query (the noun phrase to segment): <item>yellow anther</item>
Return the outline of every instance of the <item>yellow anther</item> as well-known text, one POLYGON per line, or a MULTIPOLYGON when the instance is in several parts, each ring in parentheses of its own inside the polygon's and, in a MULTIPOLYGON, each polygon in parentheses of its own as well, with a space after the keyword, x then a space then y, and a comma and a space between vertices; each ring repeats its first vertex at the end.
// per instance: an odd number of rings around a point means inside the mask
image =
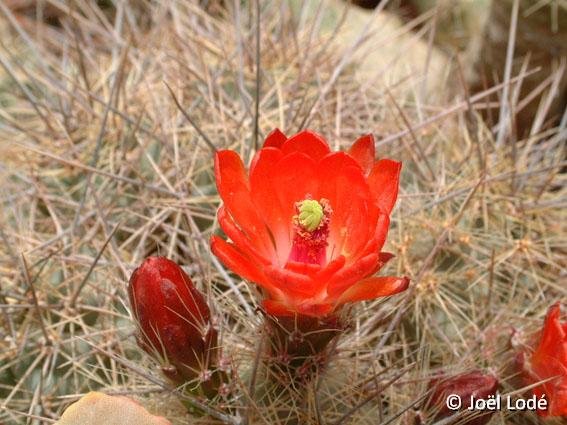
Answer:
POLYGON ((306 230, 310 232, 316 230, 319 226, 324 216, 323 206, 318 202, 314 200, 308 199, 300 202, 298 207, 299 213, 298 220, 299 218, 299 224, 306 230))

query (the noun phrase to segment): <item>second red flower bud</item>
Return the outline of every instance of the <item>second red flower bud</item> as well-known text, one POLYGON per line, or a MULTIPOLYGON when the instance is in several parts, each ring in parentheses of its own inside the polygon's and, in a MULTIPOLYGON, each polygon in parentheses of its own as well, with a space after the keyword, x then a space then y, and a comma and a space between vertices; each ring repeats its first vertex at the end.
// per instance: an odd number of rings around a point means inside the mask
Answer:
POLYGON ((217 387, 212 383, 205 383, 214 377, 210 368, 217 362, 217 332, 212 326, 209 308, 202 294, 196 289, 188 276, 176 263, 163 257, 149 257, 132 274, 128 288, 131 307, 139 328, 138 342, 141 347, 161 363, 164 374, 178 385, 191 381, 199 382, 206 392, 209 387, 217 387))
MULTIPOLYGON (((432 420, 440 420, 456 413, 456 411, 463 411, 471 407, 471 403, 473 399, 488 399, 495 396, 499 385, 498 380, 494 376, 477 371, 451 376, 443 376, 433 379, 430 383, 429 387, 431 391, 431 395, 427 404, 427 410, 431 411, 432 420)), ((476 414, 468 416, 456 415, 455 422, 471 425, 484 425, 489 422, 494 411, 488 411, 484 412, 476 412, 476 414)))

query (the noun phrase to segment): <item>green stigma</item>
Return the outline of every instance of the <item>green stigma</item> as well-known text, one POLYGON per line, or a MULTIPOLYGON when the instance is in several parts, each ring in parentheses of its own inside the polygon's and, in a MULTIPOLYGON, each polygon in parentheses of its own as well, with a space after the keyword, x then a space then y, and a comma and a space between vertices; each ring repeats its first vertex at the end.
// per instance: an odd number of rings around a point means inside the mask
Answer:
POLYGON ((324 216, 323 208, 319 202, 312 200, 306 199, 308 200, 301 201, 298 208, 299 212, 298 218, 301 226, 308 231, 311 232, 317 229, 321 222, 324 216))

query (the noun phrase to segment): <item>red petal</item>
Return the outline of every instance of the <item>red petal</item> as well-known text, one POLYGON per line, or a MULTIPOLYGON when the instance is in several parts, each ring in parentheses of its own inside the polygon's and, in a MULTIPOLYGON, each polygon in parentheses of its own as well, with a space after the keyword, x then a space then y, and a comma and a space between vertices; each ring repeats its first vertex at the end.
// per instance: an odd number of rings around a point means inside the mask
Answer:
MULTIPOLYGON (((273 177, 273 185, 271 189, 272 194, 279 202, 281 216, 290 232, 287 236, 289 245, 291 248, 291 238, 292 220, 295 213, 295 203, 304 200, 309 195, 316 197, 318 192, 319 184, 315 162, 310 157, 303 153, 296 152, 283 157, 276 165, 272 171, 273 177)), ((279 252, 279 240, 277 240, 279 252)))
POLYGON ((374 230, 374 235, 368 242, 362 250, 360 255, 366 255, 375 252, 379 252, 382 248, 385 242, 388 232, 390 220, 388 215, 384 214, 380 214, 377 221, 376 226, 374 230))
POLYGON ((319 168, 321 176, 321 181, 325 183, 319 191, 320 197, 328 199, 333 211, 330 224, 330 233, 328 253, 335 257, 342 254, 347 258, 357 257, 359 252, 374 233, 373 227, 374 225, 372 217, 376 217, 375 206, 362 170, 351 157, 343 153, 330 155, 320 162, 319 168))
POLYGON ((358 163, 364 171, 365 175, 368 175, 371 170, 375 160, 375 149, 374 138, 372 134, 368 134, 361 137, 355 141, 348 151, 349 155, 353 157, 358 163))
POLYGON ((360 281, 351 287, 341 295, 337 302, 337 305, 354 302, 373 299, 380 297, 389 296, 406 290, 409 284, 409 279, 406 277, 375 277, 360 281))
POLYGON ((275 172, 277 165, 282 158, 283 154, 279 149, 271 148, 264 148, 257 153, 254 159, 250 174, 251 195, 254 204, 262 213, 263 218, 271 232, 273 239, 275 243, 280 265, 284 264, 291 248, 291 219, 288 212, 284 212, 276 193, 275 172))
POLYGON ((334 274, 328 282, 327 291, 330 297, 337 298, 348 288, 357 282, 371 275, 376 266, 379 261, 379 255, 376 253, 372 253, 358 260, 351 265, 343 268, 338 272, 334 274))
POLYGON ((395 255, 391 253, 387 252, 380 252, 379 255, 379 260, 375 268, 372 273, 373 274, 377 273, 383 266, 393 258, 395 257, 395 255))
POLYGON ((378 221, 375 229, 374 238, 377 246, 377 250, 381 250, 384 245, 388 232, 390 221, 389 215, 382 214, 378 217, 378 221))
MULTIPOLYGON (((567 417, 567 384, 564 384, 564 387, 562 389, 556 390, 549 406, 549 410, 545 412, 550 416, 559 417, 567 417)), ((540 416, 543 411, 538 410, 540 416)))
POLYGON ((276 128, 270 132, 267 136, 264 142, 263 148, 272 147, 280 149, 282 145, 287 139, 287 138, 283 132, 282 132, 277 128, 276 128))
POLYGON ((252 261, 242 253, 233 245, 216 236, 211 236, 211 250, 219 259, 224 265, 245 279, 258 284, 267 290, 270 294, 275 295, 280 293, 277 291, 266 277, 259 266, 252 261))
POLYGON ((226 235, 234 244, 237 248, 248 256, 260 263, 268 264, 271 262, 266 259, 252 243, 250 240, 237 226, 226 210, 225 206, 221 206, 217 213, 218 220, 221 228, 226 235))
POLYGON ((567 336, 560 321, 560 303, 558 302, 549 308, 545 321, 540 342, 538 347, 533 357, 532 362, 548 365, 549 357, 553 357, 561 363, 567 368, 567 351, 564 346, 567 342, 567 336))
POLYGON ((532 393, 540 399, 544 394, 548 401, 548 410, 537 410, 538 414, 543 417, 552 416, 567 416, 567 323, 560 323, 560 303, 558 302, 549 308, 541 334, 539 344, 529 359, 526 359, 526 352, 520 352, 516 357, 516 364, 522 371, 524 380, 526 385, 536 384, 541 381, 546 380, 548 381, 538 385, 532 389, 532 393))
POLYGON ((373 167, 368 178, 368 183, 373 196, 378 206, 382 212, 389 215, 394 205, 397 198, 399 182, 399 176, 401 168, 401 163, 387 159, 383 159, 376 162, 373 167))
POLYGON ((312 277, 321 270, 321 266, 317 264, 303 263, 305 262, 288 261, 285 266, 285 269, 289 270, 293 272, 305 275, 312 277))
POLYGON ((225 150, 217 153, 215 157, 215 167, 216 181, 219 193, 229 213, 237 224, 249 238, 254 246, 267 256, 271 256, 273 252, 273 245, 265 222, 261 219, 255 206, 252 201, 249 190, 249 183, 244 166, 239 156, 234 152, 225 150))
POLYGON ((312 296, 321 289, 316 286, 311 278, 302 274, 296 273, 295 272, 277 267, 268 266, 264 270, 264 272, 274 286, 278 288, 283 293, 291 298, 300 299, 304 299, 312 296))
MULTIPOLYGON (((355 178, 357 181, 364 180, 362 170, 357 162, 347 154, 343 152, 334 152, 324 157, 319 163, 317 167, 317 174, 320 180, 325 183, 320 189, 319 197, 323 197, 329 200, 333 209, 336 209, 335 204, 339 203, 338 196, 338 190, 337 183, 339 180, 339 176, 354 174, 358 173, 361 178, 355 178)), ((369 193, 369 189, 367 189, 365 193, 369 193)))
POLYGON ((281 153, 273 148, 262 149, 257 155, 258 157, 251 175, 252 194, 255 205, 262 214, 272 233, 278 252, 279 264, 283 265, 287 260, 291 248, 293 228, 292 224, 296 202, 303 200, 308 196, 319 199, 318 194, 319 182, 323 181, 318 174, 316 162, 304 153, 295 152, 285 156, 279 160, 281 153))
POLYGON ((328 263, 326 267, 321 270, 315 277, 314 279, 318 282, 324 283, 328 280, 344 266, 346 261, 345 257, 342 255, 340 255, 328 263))
POLYGON ((537 411, 543 416, 548 415, 552 416, 566 414, 567 412, 567 335, 560 321, 560 304, 559 302, 551 306, 546 317, 540 342, 533 355, 530 362, 532 369, 530 375, 533 375, 532 383, 550 378, 555 376, 556 378, 537 387, 532 391, 536 394, 541 394, 545 393, 550 402, 548 411, 537 411))
MULTIPOLYGON (((335 180, 337 175, 342 174, 344 169, 352 168, 359 169, 362 176, 362 169, 356 160, 345 152, 334 152, 327 155, 319 161, 318 168, 318 174, 323 181, 335 180)), ((325 188, 331 193, 335 193, 330 189, 334 189, 326 185, 325 188)), ((328 195, 330 200, 334 199, 334 196, 328 195)))
MULTIPOLYGON (((345 256, 349 260, 354 259, 359 257, 360 252, 373 233, 369 221, 370 210, 368 210, 369 204, 364 197, 351 194, 344 194, 338 198, 342 198, 339 202, 340 208, 337 214, 337 227, 330 226, 334 236, 333 240, 339 242, 337 239, 343 237, 343 243, 339 253, 345 256), (339 215, 343 209, 346 210, 343 216, 339 219, 339 215)), ((353 184, 351 189, 355 190, 362 189, 355 184, 353 184)))
POLYGON ((229 150, 220 150, 215 155, 215 174, 217 187, 222 198, 224 199, 223 193, 227 195, 234 186, 248 189, 249 185, 247 174, 242 160, 236 152, 229 150))
MULTIPOLYGON (((263 173, 267 171, 272 171, 273 173, 273 168, 277 162, 284 156, 281 150, 274 147, 267 147, 259 150, 255 155, 251 163, 249 171, 250 180, 250 184, 251 190, 253 190, 254 182, 254 174, 263 173), (271 164, 271 168, 267 168, 267 164, 271 164)), ((268 175, 271 176, 272 172, 268 175)))
POLYGON ((330 152, 329 147, 323 137, 315 133, 308 130, 305 130, 295 135, 283 143, 281 148, 285 155, 295 152, 304 153, 317 161, 322 158, 330 152))

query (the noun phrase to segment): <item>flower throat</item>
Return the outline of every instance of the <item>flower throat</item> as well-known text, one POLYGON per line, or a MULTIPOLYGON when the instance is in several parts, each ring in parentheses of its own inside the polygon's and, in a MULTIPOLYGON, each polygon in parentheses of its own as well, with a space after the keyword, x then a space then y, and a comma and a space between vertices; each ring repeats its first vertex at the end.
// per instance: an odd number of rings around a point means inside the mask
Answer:
POLYGON ((304 201, 295 202, 295 207, 296 213, 293 217, 294 234, 292 247, 288 261, 292 261, 304 263, 322 265, 326 264, 326 250, 328 243, 329 228, 330 218, 332 211, 328 200, 323 198, 318 201, 311 199, 309 194, 304 201))

